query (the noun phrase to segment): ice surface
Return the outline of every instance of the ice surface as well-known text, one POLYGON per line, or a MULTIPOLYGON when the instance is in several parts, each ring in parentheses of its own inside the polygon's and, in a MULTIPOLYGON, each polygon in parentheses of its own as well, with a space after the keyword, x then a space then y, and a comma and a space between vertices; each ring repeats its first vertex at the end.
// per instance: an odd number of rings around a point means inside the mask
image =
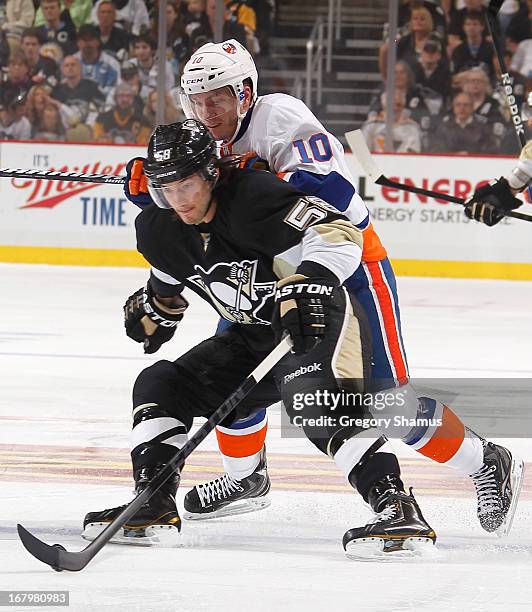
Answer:
MULTIPOLYGON (((182 549, 159 549, 107 546, 83 572, 57 574, 27 554, 14 531, 18 521, 49 543, 61 542, 71 551, 86 546, 79 534, 84 513, 130 500, 132 488, 128 458, 129 406, 132 382, 142 368, 160 358, 173 359, 215 330, 216 316, 195 297, 174 340, 149 358, 123 332, 122 305, 126 297, 143 284, 147 270, 0 265, 0 382, 0 590, 70 590, 70 610, 202 611, 281 610, 439 611, 530 610, 532 591, 531 479, 527 478, 511 535, 504 540, 484 533, 477 523, 471 483, 397 445, 407 483, 413 486, 426 517, 440 536, 433 554, 406 562, 358 563, 344 558, 340 541, 345 530, 366 520, 370 513, 348 489, 331 461, 317 453, 306 440, 280 439, 280 412, 272 410, 268 447, 273 488, 271 507, 261 512, 207 522, 184 523, 182 549)), ((405 340, 413 376, 531 377, 532 283, 519 282, 400 278, 399 283, 405 340)), ((186 487, 221 473, 214 437, 209 437, 192 458, 183 474, 186 487)), ((532 448, 529 440, 510 440, 507 444, 531 462, 532 448)))

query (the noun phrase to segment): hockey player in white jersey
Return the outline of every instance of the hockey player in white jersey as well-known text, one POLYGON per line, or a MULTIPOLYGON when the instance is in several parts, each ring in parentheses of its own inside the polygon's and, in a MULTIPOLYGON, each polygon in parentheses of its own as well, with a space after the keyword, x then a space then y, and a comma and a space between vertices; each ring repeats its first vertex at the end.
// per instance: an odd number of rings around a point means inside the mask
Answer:
MULTIPOLYGON (((320 197, 345 214, 356 227, 363 231, 362 264, 345 285, 364 307, 371 327, 373 343, 373 375, 374 391, 408 385, 408 369, 401 333, 399 308, 395 279, 387 254, 371 223, 368 210, 356 191, 344 158, 343 148, 336 138, 326 130, 303 102, 285 94, 257 95, 258 76, 252 57, 238 42, 231 40, 223 43, 203 45, 189 60, 182 75, 182 104, 186 114, 203 122, 221 146, 222 155, 243 155, 255 165, 265 166, 304 192, 320 197)), ((477 492, 479 521, 486 531, 508 531, 513 515, 522 472, 522 462, 515 460, 507 449, 484 440, 467 429, 457 415, 439 401, 429 398, 419 398, 409 385, 405 416, 411 419, 421 414, 425 421, 439 418, 440 427, 407 427, 389 432, 426 457, 454 468, 461 474, 472 476, 477 492)), ((264 410, 229 427, 218 427, 217 435, 226 473, 222 477, 193 488, 185 498, 185 518, 200 519, 260 509, 266 505, 264 498, 269 489, 264 446, 267 423, 264 410)), ((397 479, 367 497, 380 522, 394 496, 403 491, 398 462, 387 442, 376 451, 384 460, 396 462, 397 479)), ((133 202, 142 203, 144 182, 141 161, 128 167, 130 179, 125 193, 133 202)), ((347 442, 335 456, 336 463, 350 483, 358 459, 347 442)), ((346 548, 361 535, 347 532, 346 548)))

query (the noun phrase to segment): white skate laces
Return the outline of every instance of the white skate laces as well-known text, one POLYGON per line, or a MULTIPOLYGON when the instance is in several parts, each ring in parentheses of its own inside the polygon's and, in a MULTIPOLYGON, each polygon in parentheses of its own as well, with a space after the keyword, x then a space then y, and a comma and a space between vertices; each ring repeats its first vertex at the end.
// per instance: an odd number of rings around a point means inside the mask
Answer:
POLYGON ((206 483, 197 485, 196 488, 201 505, 204 507, 212 501, 221 500, 230 496, 234 491, 242 492, 245 490, 240 486, 240 481, 233 478, 228 474, 226 473, 221 477, 213 480, 206 483))
POLYGON ((494 473, 496 470, 496 465, 489 466, 483 465, 478 471, 471 475, 476 490, 478 501, 478 515, 488 514, 491 512, 501 510, 502 505, 498 490, 497 483, 494 473))
POLYGON ((387 506, 372 519, 368 523, 375 524, 381 522, 387 521, 395 518, 397 513, 397 505, 398 504, 394 503, 387 506))

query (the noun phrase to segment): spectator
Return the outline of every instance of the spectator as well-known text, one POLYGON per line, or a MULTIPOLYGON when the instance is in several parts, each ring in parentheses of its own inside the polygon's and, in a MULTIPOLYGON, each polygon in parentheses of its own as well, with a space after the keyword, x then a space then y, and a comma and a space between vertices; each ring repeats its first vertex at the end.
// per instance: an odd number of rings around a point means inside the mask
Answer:
POLYGON ((185 29, 187 35, 192 38, 193 36, 194 30, 199 29, 205 31, 207 24, 207 19, 205 11, 205 0, 186 0, 186 9, 183 14, 183 22, 185 29))
MULTIPOLYGON (((510 24, 515 23, 515 19, 518 19, 522 21, 528 21, 528 13, 526 5, 522 0, 504 0, 497 13, 497 21, 500 39, 504 39, 507 30, 510 24)), ((530 30, 530 24, 528 28, 530 30)), ((528 36, 524 36, 525 39, 528 36)))
POLYGON ((102 92, 106 94, 117 85, 120 68, 120 66, 116 59, 101 50, 100 34, 98 28, 90 24, 86 24, 79 29, 78 34, 78 45, 79 51, 74 55, 80 59, 82 70, 82 77, 94 80, 102 92))
POLYGON ((120 62, 124 61, 128 56, 130 41, 130 36, 124 29, 116 27, 115 23, 116 19, 116 9, 113 0, 102 0, 98 3, 97 10, 97 17, 101 43, 102 43, 102 50, 112 55, 120 62))
MULTIPOLYGON (((406 97, 403 92, 395 91, 393 112, 394 114, 393 133, 393 151, 398 152, 420 152, 422 135, 420 126, 416 122, 409 118, 405 110, 406 97)), ((385 152, 386 123, 386 93, 381 94, 381 105, 383 109, 376 118, 366 121, 361 128, 367 144, 370 149, 375 152, 385 152)))
POLYGON ((27 91, 31 84, 28 65, 26 58, 21 50, 18 50, 11 53, 7 66, 7 72, 4 76, 2 87, 7 87, 17 91, 20 93, 27 91))
MULTIPOLYGON (((276 8, 276 0, 248 0, 248 5, 253 8, 256 14, 256 31, 255 33, 258 39, 260 48, 260 53, 264 55, 269 55, 269 38, 272 32, 276 8)), ((237 38, 232 34, 226 38, 224 35, 224 39, 230 38, 237 38)))
POLYGON ((444 104, 451 94, 451 81, 450 72, 442 52, 442 46, 438 41, 432 40, 428 40, 423 47, 420 56, 419 62, 414 68, 414 76, 417 83, 423 88, 427 88, 441 96, 442 104, 444 104))
POLYGON ((65 129, 62 122, 59 110, 55 105, 47 103, 44 107, 41 120, 40 122, 33 126, 32 134, 32 138, 36 140, 51 141, 65 141, 65 129))
MULTIPOLYGON (((142 85, 138 69, 136 65, 129 61, 123 64, 121 68, 121 82, 129 85, 135 93, 134 101, 133 105, 135 110, 138 114, 142 114, 150 92, 151 91, 149 87, 142 85)), ((115 101, 115 87, 108 93, 105 104, 105 111, 113 108, 115 101)))
POLYGON ((441 5, 440 0, 403 0, 399 6, 398 21, 398 26, 402 33, 408 33, 408 25, 411 18, 411 13, 414 8, 423 7, 427 9, 430 13, 434 24, 434 30, 442 41, 446 39, 447 31, 446 15, 441 5))
POLYGON ((31 124, 33 132, 41 130, 44 120, 44 111, 47 106, 54 106, 60 115, 63 126, 63 129, 75 124, 78 119, 76 111, 56 100, 50 97, 50 90, 47 86, 37 85, 31 88, 28 95, 26 112, 31 124))
POLYGON ((73 53, 76 49, 76 28, 72 20, 68 9, 61 10, 60 0, 41 0, 41 6, 44 18, 44 23, 37 28, 43 41, 52 42, 56 42, 62 49, 65 54, 73 53))
MULTIPOLYGON (((243 45, 247 47, 248 43, 247 34, 243 25, 231 18, 232 13, 226 9, 222 36, 223 40, 235 39, 243 45)), ((206 0, 206 14, 208 19, 209 29, 206 33, 208 41, 214 41, 214 40, 216 5, 216 0, 206 0)))
POLYGON ((474 112, 473 101, 467 93, 459 93, 453 98, 452 107, 452 113, 446 115, 436 131, 432 146, 433 152, 466 154, 483 153, 496 153, 496 146, 492 134, 486 123, 475 117, 474 112))
MULTIPOLYGON (((116 11, 116 26, 121 27, 129 34, 133 36, 137 36, 144 32, 149 31, 150 25, 148 11, 144 0, 114 0, 116 11)), ((101 0, 94 5, 91 15, 91 20, 93 24, 98 24, 97 13, 99 4, 101 0)))
MULTIPOLYGON (((157 82, 157 65, 155 52, 156 50, 156 41, 148 34, 142 34, 135 39, 133 50, 134 57, 130 60, 130 63, 137 66, 142 84, 150 89, 156 88, 157 82)), ((165 90, 168 91, 174 87, 175 83, 175 76, 172 70, 171 64, 166 59, 165 66, 165 90)))
POLYGON ((258 54, 260 51, 260 46, 256 34, 257 24, 255 11, 246 0, 225 0, 226 7, 230 14, 230 20, 244 28, 246 35, 247 43, 245 45, 252 54, 258 54))
POLYGON ((23 31, 21 41, 21 49, 25 56, 28 63, 29 74, 32 84, 47 84, 53 87, 59 82, 59 66, 52 58, 41 56, 42 43, 39 30, 35 28, 28 28, 23 31))
MULTIPOLYGON (((430 13, 425 7, 417 7, 412 10, 409 26, 410 33, 400 39, 397 45, 397 58, 406 62, 413 68, 418 61, 422 49, 425 43, 430 39, 439 39, 434 32, 434 27, 432 18, 430 13)), ((387 42, 380 46, 379 55, 379 63, 381 75, 386 79, 386 61, 388 49, 388 44, 387 42)))
POLYGON ((105 97, 94 80, 85 78, 82 78, 82 67, 78 58, 72 55, 65 57, 62 66, 62 70, 63 78, 60 85, 54 88, 51 94, 52 98, 60 102, 68 107, 73 111, 72 118, 69 123, 69 128, 79 123, 86 123, 93 126, 97 115, 103 107, 105 97))
POLYGON ((35 14, 35 9, 32 0, 7 0, 6 5, 6 12, 5 21, 1 26, 8 37, 19 41, 23 30, 32 26, 35 14))
MULTIPOLYGON (((400 61, 395 65, 395 91, 403 94, 405 98, 405 114, 418 123, 424 132, 429 131, 431 123, 430 111, 427 105, 424 94, 420 87, 416 83, 414 75, 409 65, 406 62, 400 61)), ((377 95, 371 100, 368 115, 368 119, 373 119, 383 112, 383 108, 381 103, 382 97, 386 90, 385 86, 383 85, 377 95)))
MULTIPOLYGON (((179 0, 168 0, 166 10, 167 50, 167 57, 172 65, 173 74, 179 74, 179 68, 182 63, 187 61, 191 54, 190 47, 190 40, 186 32, 179 0)), ((158 27, 158 10, 155 6, 152 17, 152 21, 151 36, 153 40, 157 39, 158 27)))
POLYGON ((463 24, 466 40, 455 48, 451 57, 451 69, 453 73, 462 72, 479 65, 493 79, 493 46, 484 39, 484 33, 485 25, 484 16, 478 12, 476 13, 467 13, 464 17, 463 24))
POLYGON ((473 106, 475 115, 479 120, 484 121, 491 130, 495 141, 500 143, 505 131, 504 119, 498 102, 495 98, 491 97, 491 85, 485 72, 480 68, 474 68, 464 73, 463 87, 463 91, 469 95, 473 102, 473 106))
POLYGON ((97 142, 123 144, 130 143, 132 144, 147 145, 151 132, 151 127, 143 116, 135 112, 133 105, 135 91, 128 85, 123 83, 116 87, 115 98, 115 107, 109 111, 100 114, 96 121, 94 129, 94 137, 97 142))
POLYGON ((511 65, 511 69, 521 74, 526 78, 532 77, 532 39, 527 39, 518 44, 513 55, 511 65))
POLYGON ((25 100, 25 96, 20 94, 17 90, 6 86, 0 87, 0 140, 30 140, 31 136, 31 123, 24 114, 25 100))
POLYGON ((460 44, 465 41, 466 37, 463 25, 465 17, 469 12, 481 13, 483 18, 485 18, 485 13, 484 0, 464 0, 464 7, 458 10, 452 7, 450 11, 450 22, 448 32, 448 47, 451 52, 460 44))
POLYGON ((532 30, 531 26, 532 22, 532 0, 526 0, 525 4, 521 4, 519 10, 512 18, 508 26, 503 34, 504 38, 510 37, 515 41, 516 45, 520 42, 526 39, 532 38, 532 30))
MULTIPOLYGON (((170 94, 165 92, 165 102, 164 109, 165 113, 163 123, 168 124, 185 120, 186 118, 181 109, 176 106, 170 94)), ((149 95, 143 111, 143 114, 150 127, 154 128, 156 124, 157 94, 156 90, 152 90, 149 95)))
MULTIPOLYGON (((89 22, 92 8, 93 6, 92 0, 61 0, 61 6, 62 10, 67 9, 76 29, 89 22)), ((45 20, 40 6, 36 13, 35 20, 33 25, 37 27, 45 23, 45 20)))

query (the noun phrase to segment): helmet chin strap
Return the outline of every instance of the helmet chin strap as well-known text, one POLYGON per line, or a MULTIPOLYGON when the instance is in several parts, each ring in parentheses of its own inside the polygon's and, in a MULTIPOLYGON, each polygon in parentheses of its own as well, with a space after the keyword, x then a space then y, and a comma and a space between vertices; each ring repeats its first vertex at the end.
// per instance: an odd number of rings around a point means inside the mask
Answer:
POLYGON ((240 104, 237 97, 235 96, 237 103, 237 122, 235 130, 231 138, 226 141, 223 141, 223 145, 229 145, 233 143, 240 129, 241 124, 244 118, 250 110, 254 103, 252 102, 249 107, 247 111, 243 112, 240 109, 240 104))

